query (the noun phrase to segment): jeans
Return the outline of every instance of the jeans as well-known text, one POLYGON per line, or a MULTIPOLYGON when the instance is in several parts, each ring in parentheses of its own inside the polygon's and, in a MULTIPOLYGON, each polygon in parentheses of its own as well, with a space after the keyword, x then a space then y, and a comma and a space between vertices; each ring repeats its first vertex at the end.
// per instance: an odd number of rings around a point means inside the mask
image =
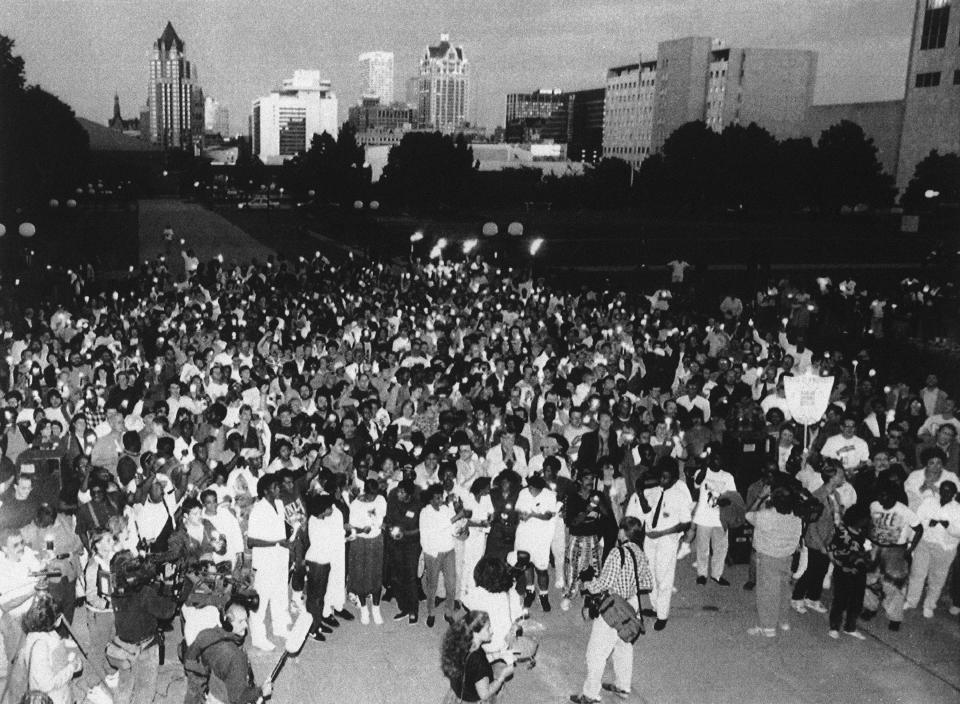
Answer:
POLYGON ((423 589, 426 596, 427 612, 432 616, 440 573, 443 573, 446 598, 444 602, 444 610, 447 615, 453 616, 454 600, 456 593, 456 565, 455 550, 449 550, 435 556, 424 553, 423 589))
POLYGON ((697 571, 699 576, 708 576, 718 579, 723 575, 728 548, 728 533, 721 527, 714 527, 697 525, 696 540, 697 571))
POLYGON ((813 601, 819 601, 822 594, 822 585, 830 563, 827 555, 820 551, 808 547, 808 559, 806 569, 797 581, 793 589, 792 598, 796 600, 809 599, 813 601))
POLYGON ((850 573, 836 568, 833 577, 833 598, 829 614, 830 630, 839 630, 842 624, 844 630, 848 632, 855 631, 858 617, 862 609, 865 590, 866 578, 865 573, 850 573))
POLYGON ((756 597, 760 626, 765 629, 776 629, 779 623, 787 623, 790 608, 789 591, 789 585, 791 574, 790 568, 791 556, 781 557, 773 557, 757 552, 757 574, 756 597))

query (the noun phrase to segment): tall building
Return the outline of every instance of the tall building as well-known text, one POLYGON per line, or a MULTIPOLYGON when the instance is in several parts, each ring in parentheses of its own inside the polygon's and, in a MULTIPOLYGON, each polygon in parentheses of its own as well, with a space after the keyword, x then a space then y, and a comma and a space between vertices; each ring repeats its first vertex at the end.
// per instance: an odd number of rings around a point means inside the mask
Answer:
POLYGON ((388 105, 394 102, 394 56, 392 52, 379 51, 363 52, 359 56, 361 87, 361 98, 374 97, 379 98, 381 104, 388 105))
POLYGON ((350 107, 348 111, 348 121, 355 128, 357 143, 366 146, 370 145, 397 144, 405 133, 410 131, 416 123, 416 111, 402 102, 384 106, 377 98, 366 97, 357 105, 350 107))
POLYGON ((154 43, 150 63, 150 72, 147 101, 149 117, 149 135, 152 142, 164 148, 198 149, 202 143, 204 115, 204 104, 203 93, 197 81, 196 70, 185 57, 185 45, 169 21, 160 38, 154 43))
POLYGON ((319 70, 296 70, 292 78, 283 80, 280 88, 254 101, 250 124, 252 151, 265 164, 281 163, 307 150, 314 134, 326 132, 335 137, 338 132, 337 112, 338 104, 329 80, 321 80, 319 70))
POLYGON ((440 34, 440 44, 426 48, 420 63, 418 87, 418 111, 419 127, 444 132, 452 132, 463 128, 468 119, 470 104, 469 65, 461 46, 451 45, 448 34, 440 34))
POLYGON ((229 110, 211 97, 207 96, 205 101, 204 118, 204 128, 206 134, 218 134, 226 138, 230 134, 229 117, 229 110))
POLYGON ((109 128, 129 136, 140 137, 140 121, 139 117, 124 119, 121 114, 119 95, 115 93, 113 114, 107 123, 109 128))
POLYGON ((817 54, 813 51, 726 47, 722 42, 706 37, 688 37, 659 43, 656 60, 609 69, 607 79, 604 121, 604 156, 620 158, 636 167, 648 156, 659 151, 670 134, 685 123, 700 120, 719 133, 728 125, 756 123, 780 139, 803 135, 807 110, 812 102, 816 74, 817 54))
POLYGON ((905 91, 903 128, 900 140, 896 180, 898 188, 904 189, 912 178, 917 164, 933 150, 943 153, 960 153, 960 11, 951 12, 951 0, 916 0, 905 91))
POLYGON ((414 109, 417 109, 419 102, 419 75, 406 79, 405 84, 405 101, 408 106, 414 109))
POLYGON ((603 143, 605 88, 601 87, 567 93, 567 155, 570 160, 591 163, 595 163, 602 158, 603 143))

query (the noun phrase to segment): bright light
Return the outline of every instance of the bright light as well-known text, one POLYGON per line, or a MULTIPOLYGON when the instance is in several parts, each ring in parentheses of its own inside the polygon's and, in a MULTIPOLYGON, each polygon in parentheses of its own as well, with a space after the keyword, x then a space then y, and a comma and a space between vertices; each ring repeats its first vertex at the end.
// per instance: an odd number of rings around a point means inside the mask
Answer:
POLYGON ((930 199, 938 197, 940 195, 939 191, 931 189, 927 189, 924 194, 925 198, 930 199))
POLYGON ((541 236, 533 240, 530 245, 530 253, 533 257, 538 253, 544 242, 544 240, 541 236))
POLYGON ((429 257, 432 259, 437 259, 441 257, 441 248, 438 246, 434 246, 429 253, 429 257))
POLYGON ((442 250, 447 246, 448 242, 446 238, 445 238, 440 237, 437 241, 436 246, 439 250, 442 250))
POLYGON ((417 231, 410 236, 411 243, 414 243, 422 241, 424 237, 423 233, 421 231, 417 231))
POLYGON ((463 241, 462 246, 462 250, 465 255, 469 254, 476 248, 478 244, 478 240, 476 238, 472 238, 463 241))

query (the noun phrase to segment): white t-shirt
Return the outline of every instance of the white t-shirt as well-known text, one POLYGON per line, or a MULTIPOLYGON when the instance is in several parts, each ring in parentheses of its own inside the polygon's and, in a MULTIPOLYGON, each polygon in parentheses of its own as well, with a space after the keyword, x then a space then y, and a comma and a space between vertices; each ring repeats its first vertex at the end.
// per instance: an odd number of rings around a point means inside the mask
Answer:
MULTIPOLYGON (((280 499, 274 500, 273 505, 266 499, 260 499, 253 506, 250 513, 247 532, 248 538, 270 541, 277 541, 286 539, 285 512, 283 503, 280 499)), ((266 547, 252 547, 252 556, 253 566, 256 570, 259 564, 282 551, 286 555, 289 551, 280 545, 266 547)))
POLYGON ((544 569, 548 568, 550 547, 555 531, 555 526, 560 507, 555 492, 547 488, 542 489, 535 497, 528 487, 520 492, 515 508, 519 512, 545 513, 549 512, 554 514, 551 519, 528 518, 520 521, 516 531, 515 546, 516 550, 525 550, 530 553, 532 562, 537 569, 544 569))
POLYGON ((917 511, 917 516, 924 529, 922 541, 937 545, 947 552, 955 552, 960 542, 960 504, 955 501, 950 501, 945 505, 941 505, 939 497, 929 497, 923 501, 917 511), (928 525, 931 520, 946 520, 950 522, 946 528, 939 524, 933 528, 928 525))
POLYGON ((871 539, 879 545, 884 546, 902 545, 908 542, 913 528, 919 525, 919 520, 916 514, 901 502, 896 502, 891 509, 885 509, 879 502, 873 501, 870 506, 872 521, 871 539))
POLYGON ((719 509, 717 502, 722 494, 732 491, 736 491, 735 478, 729 473, 722 470, 718 471, 708 470, 700 487, 700 494, 693 521, 697 526, 712 527, 721 527, 719 509))
POLYGON ((946 470, 942 470, 940 477, 935 483, 935 488, 932 490, 928 488, 921 492, 921 488, 925 480, 925 473, 924 469, 917 469, 910 473, 904 483, 904 489, 908 499, 909 506, 912 510, 916 511, 922 501, 928 498, 939 498, 939 486, 945 481, 950 481, 960 489, 960 478, 953 472, 946 470))
POLYGON ((454 527, 451 521, 455 515, 453 508, 443 503, 438 510, 429 505, 424 507, 420 512, 419 518, 420 540, 423 552, 428 555, 435 557, 440 554, 454 549, 454 527))
POLYGON ((380 535, 382 526, 386 511, 386 499, 378 494, 371 503, 357 499, 350 504, 349 515, 349 523, 354 528, 371 528, 370 533, 357 533, 358 539, 368 539, 375 538, 380 535))
POLYGON ((854 468, 869 461, 870 457, 869 446, 864 440, 856 436, 847 440, 842 434, 836 434, 827 439, 821 451, 822 457, 840 460, 844 468, 854 468))
POLYGON ((693 506, 692 498, 687 487, 683 482, 678 481, 664 491, 660 486, 644 489, 644 496, 650 508, 650 512, 644 512, 636 494, 632 495, 626 509, 625 515, 634 517, 644 522, 648 530, 655 530, 660 531, 672 528, 678 525, 691 522, 691 510, 693 506), (653 525, 653 518, 657 511, 658 504, 660 508, 656 525, 653 525))

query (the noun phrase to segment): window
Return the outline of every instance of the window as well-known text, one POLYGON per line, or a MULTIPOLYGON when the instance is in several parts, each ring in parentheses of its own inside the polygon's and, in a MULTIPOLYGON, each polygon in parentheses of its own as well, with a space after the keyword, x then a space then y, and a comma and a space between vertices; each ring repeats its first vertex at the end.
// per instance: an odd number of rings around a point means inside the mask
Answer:
POLYGON ((920 50, 939 49, 945 45, 949 19, 949 0, 926 0, 926 9, 924 15, 920 46, 920 50))
POLYGON ((915 86, 919 88, 934 87, 939 86, 940 82, 940 72, 932 72, 928 73, 921 73, 917 74, 916 79, 915 86))

